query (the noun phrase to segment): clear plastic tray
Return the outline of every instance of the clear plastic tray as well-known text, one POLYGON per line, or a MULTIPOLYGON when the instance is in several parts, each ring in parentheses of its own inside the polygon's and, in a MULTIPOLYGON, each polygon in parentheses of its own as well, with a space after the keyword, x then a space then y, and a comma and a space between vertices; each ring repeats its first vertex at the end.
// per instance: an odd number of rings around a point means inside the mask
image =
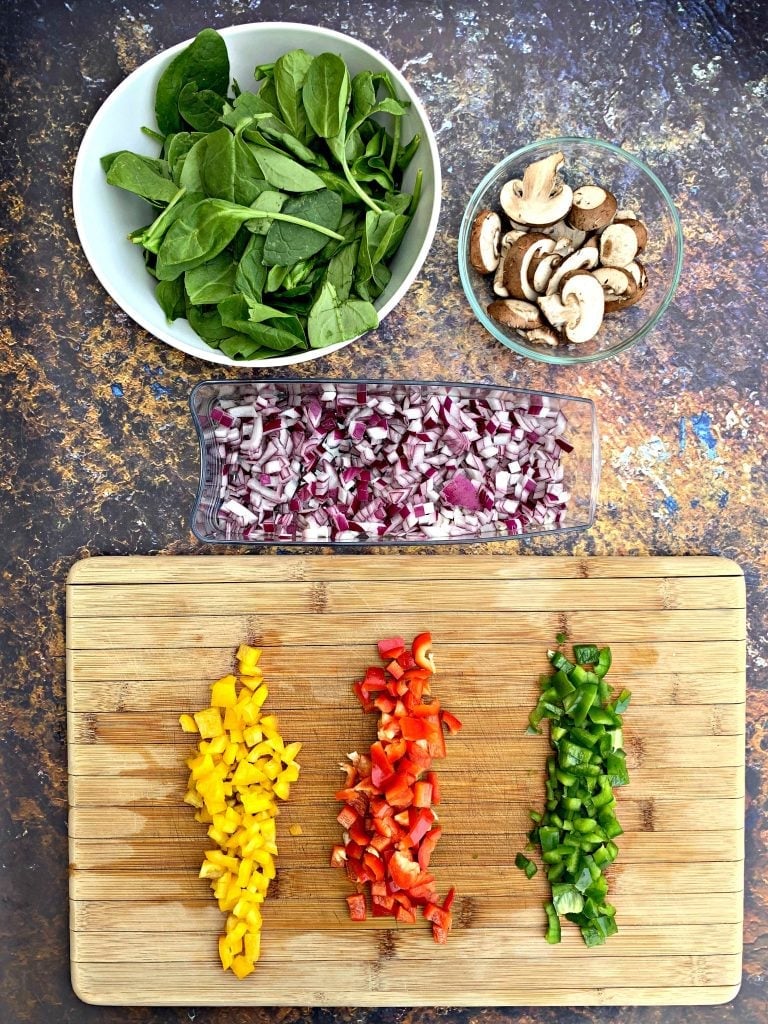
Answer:
POLYGON ((594 403, 588 399, 493 385, 392 380, 270 379, 256 380, 205 380, 196 385, 190 395, 190 408, 200 444, 200 482, 191 520, 192 532, 204 543, 246 546, 285 546, 346 548, 357 547, 388 547, 516 540, 534 536, 566 534, 591 527, 595 517, 600 471, 599 440, 594 403), (468 534, 435 539, 359 538, 348 541, 227 537, 218 517, 222 466, 213 432, 216 425, 210 415, 213 404, 220 399, 232 399, 239 403, 243 396, 256 394, 267 386, 276 386, 290 404, 301 398, 318 397, 329 386, 355 397, 363 385, 367 395, 396 395, 404 389, 420 388, 424 397, 432 395, 468 398, 498 398, 506 403, 543 396, 565 414, 567 421, 567 438, 574 450, 562 456, 565 486, 570 494, 565 520, 562 525, 540 529, 528 529, 523 533, 468 534))

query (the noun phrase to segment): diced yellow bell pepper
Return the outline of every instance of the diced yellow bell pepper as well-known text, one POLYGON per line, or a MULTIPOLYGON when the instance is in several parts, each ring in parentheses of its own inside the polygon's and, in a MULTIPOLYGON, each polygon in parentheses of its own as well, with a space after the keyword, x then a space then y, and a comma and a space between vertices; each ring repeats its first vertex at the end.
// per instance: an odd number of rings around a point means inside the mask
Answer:
POLYGON ((253 747, 260 743, 263 739, 263 732, 256 724, 243 729, 243 737, 244 741, 248 747, 253 747))
POLYGON ((237 699, 236 685, 237 681, 235 675, 227 675, 216 681, 212 686, 211 705, 220 708, 232 708, 236 705, 237 699))
POLYGON ((234 955, 226 940, 226 935, 219 936, 218 944, 219 954, 223 969, 227 970, 233 965, 234 955))
POLYGON ((280 777, 284 779, 288 782, 294 782, 298 780, 300 771, 299 765, 291 761, 281 774, 280 777))
POLYGON ((266 684, 262 683, 253 693, 251 698, 251 702, 258 710, 262 707, 266 700, 269 692, 266 684))
POLYGON ((256 962, 260 956, 260 934, 257 930, 249 933, 244 936, 244 954, 246 958, 252 962, 256 962))
POLYGON ((192 715, 184 713, 179 716, 179 723, 182 729, 186 733, 197 733, 198 729, 197 725, 192 715))
POLYGON ((256 666, 259 662, 263 650, 246 644, 241 644, 238 648, 236 654, 236 659, 241 665, 250 663, 256 666))
POLYGON ((229 741, 226 735, 223 732, 222 734, 211 740, 208 747, 208 753, 215 757, 222 754, 225 751, 229 741))
POLYGON ((196 712, 193 716, 201 736, 204 738, 213 738, 223 733, 223 726, 220 712, 218 708, 211 707, 200 712, 196 712))
POLYGON ((240 955, 234 957, 231 968, 236 977, 241 980, 250 975, 254 970, 254 963, 249 959, 244 956, 240 955))
POLYGON ((294 761, 296 757, 302 748, 302 743, 298 742, 293 742, 284 746, 282 757, 283 760, 286 765, 294 761))

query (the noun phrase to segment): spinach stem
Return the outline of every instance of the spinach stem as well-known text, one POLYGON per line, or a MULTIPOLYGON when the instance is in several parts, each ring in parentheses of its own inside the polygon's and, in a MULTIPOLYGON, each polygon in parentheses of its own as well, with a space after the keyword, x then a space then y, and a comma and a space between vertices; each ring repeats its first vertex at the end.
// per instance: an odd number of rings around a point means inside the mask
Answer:
POLYGON ((401 117, 395 115, 394 119, 393 130, 393 141, 392 150, 389 161, 388 168, 391 176, 393 175, 396 162, 401 134, 401 117))
POLYGON ((353 190, 357 193, 367 206, 377 214, 381 214, 382 210, 366 192, 361 187, 351 174, 346 159, 346 153, 343 152, 341 161, 343 170, 346 178, 353 190))
POLYGON ((251 210, 249 217, 244 219, 261 219, 280 220, 300 226, 312 229, 335 240, 344 241, 344 236, 336 232, 321 225, 298 218, 291 215, 278 212, 251 210))

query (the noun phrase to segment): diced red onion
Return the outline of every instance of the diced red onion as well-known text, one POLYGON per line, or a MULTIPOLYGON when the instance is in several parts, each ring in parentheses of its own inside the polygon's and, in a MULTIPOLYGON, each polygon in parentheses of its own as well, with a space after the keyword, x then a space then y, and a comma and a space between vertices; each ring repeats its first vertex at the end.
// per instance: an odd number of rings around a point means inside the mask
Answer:
POLYGON ((211 436, 221 464, 219 523, 226 539, 360 542, 365 539, 432 540, 506 536, 557 528, 563 523, 570 495, 563 483, 562 457, 574 450, 564 435, 568 423, 555 398, 498 393, 469 398, 460 389, 447 386, 444 395, 407 385, 393 385, 382 395, 371 385, 319 384, 316 395, 306 395, 306 385, 269 383, 255 385, 238 402, 221 398, 210 411, 211 436))

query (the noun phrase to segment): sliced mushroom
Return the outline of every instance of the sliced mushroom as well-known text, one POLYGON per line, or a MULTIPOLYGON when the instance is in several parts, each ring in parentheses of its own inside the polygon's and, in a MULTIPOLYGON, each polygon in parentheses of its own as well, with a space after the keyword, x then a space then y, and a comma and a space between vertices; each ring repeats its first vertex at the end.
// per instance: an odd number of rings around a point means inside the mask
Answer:
POLYGON ((533 227, 550 226, 565 217, 571 206, 573 190, 561 181, 557 173, 564 160, 563 154, 558 152, 548 157, 530 164, 524 171, 523 178, 510 180, 501 188, 500 201, 504 210, 513 221, 533 227))
POLYGON ((579 315, 564 325, 565 337, 574 344, 582 344, 592 339, 598 333, 604 317, 604 297, 602 285, 591 273, 576 273, 563 286, 561 293, 563 306, 576 305, 579 315))
POLYGON ((514 299, 493 301, 487 308, 488 315, 504 326, 515 329, 528 330, 545 325, 537 306, 525 301, 514 299))
POLYGON ((624 224, 634 231, 637 239, 638 252, 642 251, 646 246, 648 238, 648 233, 645 224, 640 220, 636 218, 629 220, 614 219, 614 224, 624 224))
POLYGON ((552 275, 564 258, 558 252, 554 252, 533 256, 529 264, 527 278, 530 286, 537 295, 544 294, 548 283, 552 275))
POLYGON ((548 327, 541 327, 525 332, 525 337, 530 343, 546 345, 550 347, 557 347, 560 341, 559 335, 552 329, 548 327))
POLYGON ((573 204, 567 218, 567 222, 571 227, 585 232, 599 231, 611 223, 616 212, 617 204, 615 197, 605 189, 596 185, 584 185, 574 191, 573 196, 573 204))
POLYGON ((609 267, 600 267, 591 272, 603 288, 605 305, 605 313, 611 312, 622 309, 634 304, 638 290, 638 286, 629 272, 625 268, 609 267))
POLYGON ((645 267, 640 261, 635 260, 624 268, 631 276, 635 282, 638 288, 644 291, 647 286, 647 275, 645 267))
POLYGON ((571 227, 564 219, 550 226, 542 229, 542 232, 554 238, 559 242, 561 240, 568 240, 572 245, 574 249, 580 247, 585 241, 587 236, 585 232, 571 227))
POLYGON ((558 294, 553 294, 546 296, 541 296, 538 301, 540 309, 550 324, 554 327, 559 328, 578 321, 580 315, 578 305, 574 302, 566 305, 558 294))
POLYGON ((509 293, 503 283, 504 271, 504 263, 510 247, 517 239, 522 237, 526 232, 522 230, 516 230, 508 232, 502 236, 500 246, 500 259, 495 274, 493 284, 493 290, 496 295, 503 298, 509 297, 509 293))
POLYGON ((638 251, 638 239, 632 227, 626 223, 613 223, 606 228, 600 236, 600 262, 605 266, 624 267, 633 261, 638 251))
POLYGON ((537 293, 528 281, 528 268, 532 258, 538 255, 552 252, 555 244, 553 240, 537 232, 530 232, 523 235, 512 243, 505 258, 503 284, 511 297, 536 301, 537 293))
POLYGON ((553 252, 565 257, 571 254, 578 246, 575 245, 572 240, 566 237, 557 239, 553 252))
POLYGON ((554 272, 548 283, 546 291, 547 295, 555 293, 559 288, 563 277, 570 272, 583 269, 590 270, 598 265, 598 252, 595 247, 589 246, 577 250, 566 258, 554 272))
POLYGON ((619 220, 623 221, 632 220, 638 220, 638 215, 630 209, 617 209, 613 220, 619 220))
POLYGON ((499 215, 490 209, 484 209, 478 214, 473 223, 470 236, 469 254, 471 266, 479 273, 483 275, 493 273, 498 265, 500 256, 501 222, 499 215))

